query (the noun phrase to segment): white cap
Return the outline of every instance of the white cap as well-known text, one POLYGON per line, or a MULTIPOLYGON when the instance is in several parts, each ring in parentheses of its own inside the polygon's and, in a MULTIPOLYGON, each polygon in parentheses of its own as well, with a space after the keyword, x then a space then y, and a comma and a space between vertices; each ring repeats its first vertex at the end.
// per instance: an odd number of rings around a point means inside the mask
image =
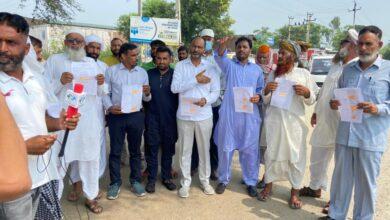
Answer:
POLYGON ((357 44, 358 38, 358 32, 354 29, 349 29, 348 32, 348 38, 355 44, 357 44))
POLYGON ((80 34, 83 38, 84 37, 84 33, 81 29, 77 28, 74 28, 70 29, 65 32, 65 36, 66 36, 72 33, 80 34))
POLYGON ((201 37, 208 36, 214 38, 214 31, 211 29, 203 29, 200 34, 201 37))
POLYGON ((100 44, 102 52, 104 49, 104 45, 102 40, 99 36, 92 34, 85 37, 85 44, 88 45, 90 43, 94 42, 100 44))

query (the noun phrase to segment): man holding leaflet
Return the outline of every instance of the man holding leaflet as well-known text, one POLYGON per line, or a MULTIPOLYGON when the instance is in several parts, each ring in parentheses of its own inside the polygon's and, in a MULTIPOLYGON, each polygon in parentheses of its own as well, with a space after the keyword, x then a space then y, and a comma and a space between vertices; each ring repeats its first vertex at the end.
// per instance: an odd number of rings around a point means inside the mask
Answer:
MULTIPOLYGON (((83 191, 86 198, 85 204, 88 209, 97 214, 102 212, 102 208, 95 199, 97 198, 99 190, 99 167, 101 140, 100 136, 102 128, 99 117, 98 97, 102 97, 104 93, 104 75, 99 69, 95 61, 87 56, 84 48, 85 44, 83 33, 79 29, 68 30, 64 40, 65 48, 65 52, 60 54, 54 54, 47 60, 45 68, 44 75, 51 84, 56 96, 62 104, 63 108, 67 108, 66 97, 67 90, 73 90, 73 84, 77 82, 83 84, 86 97, 84 105, 79 108, 79 112, 83 115, 77 129, 69 134, 63 159, 64 164, 59 164, 59 171, 64 179, 68 166, 74 169, 78 170, 79 178, 82 182, 83 191)), ((59 193, 61 198, 63 188, 63 184, 61 181, 59 193)), ((56 145, 61 145, 57 141, 56 145)), ((63 136, 63 132, 59 135, 63 136)))
POLYGON ((113 66, 108 69, 106 73, 106 83, 108 87, 108 94, 104 99, 104 104, 109 113, 108 122, 111 148, 109 158, 109 166, 111 183, 108 188, 107 199, 113 200, 118 198, 122 182, 120 173, 121 163, 121 155, 125 138, 127 134, 128 147, 130 155, 130 167, 131 171, 129 180, 131 185, 131 190, 138 196, 145 196, 145 190, 141 183, 141 151, 140 147, 144 128, 145 116, 142 110, 142 101, 149 102, 151 98, 148 76, 146 71, 137 65, 137 59, 139 51, 136 45, 131 43, 125 43, 120 47, 119 55, 121 59, 121 63, 113 66))
POLYGON ((265 155, 265 181, 266 185, 263 191, 259 195, 258 199, 265 202, 270 196, 272 188, 272 182, 276 181, 289 180, 292 186, 289 204, 292 209, 301 209, 302 203, 298 196, 299 191, 304 174, 306 161, 306 138, 308 133, 308 129, 305 117, 306 109, 305 105, 311 105, 315 103, 318 87, 307 70, 295 67, 295 62, 297 62, 301 52, 300 47, 297 43, 290 41, 282 41, 280 44, 278 64, 275 72, 270 74, 269 78, 269 82, 263 91, 264 104, 268 105, 265 118, 267 149, 265 155), (272 103, 280 103, 278 108, 272 103), (289 99, 289 103, 282 100, 289 99))
MULTIPOLYGON (((335 154, 335 166, 332 179, 329 214, 326 218, 331 219, 345 219, 348 211, 353 189, 354 187, 354 202, 353 219, 374 219, 375 203, 377 187, 377 179, 380 172, 381 160, 383 153, 387 147, 387 137, 390 124, 390 62, 382 59, 379 55, 379 51, 383 44, 381 40, 382 32, 377 26, 366 26, 359 33, 358 46, 359 61, 354 62, 346 66, 339 80, 339 88, 358 88, 362 91, 364 102, 358 103, 357 107, 364 112, 362 123, 355 123, 340 121, 337 132, 335 154)), ((337 99, 330 102, 332 109, 338 109, 340 103, 337 99)))
POLYGON ((198 37, 192 40, 190 48, 191 58, 179 62, 176 66, 173 77, 171 88, 172 92, 179 94, 179 107, 177 113, 178 141, 179 150, 178 152, 180 168, 182 173, 181 184, 178 195, 183 198, 189 197, 189 191, 191 183, 191 157, 194 138, 194 132, 197 143, 199 155, 199 176, 202 188, 205 194, 209 195, 214 194, 214 190, 209 183, 209 179, 211 171, 210 164, 210 141, 213 123, 212 120, 212 109, 211 104, 215 102, 220 94, 220 81, 214 66, 202 58, 205 43, 202 38, 198 37))
POLYGON ((227 185, 231 179, 231 165, 235 149, 239 151, 240 161, 243 176, 243 180, 246 185, 249 196, 254 197, 258 196, 256 187, 259 171, 259 138, 261 119, 258 106, 257 105, 260 101, 260 96, 264 83, 263 73, 260 67, 248 60, 252 47, 252 41, 245 37, 241 37, 235 42, 236 50, 236 59, 230 60, 227 56, 227 47, 230 38, 226 37, 221 40, 219 49, 215 54, 215 59, 222 71, 226 76, 226 92, 223 99, 220 111, 220 117, 217 124, 214 136, 214 140, 218 147, 219 166, 218 173, 219 184, 216 189, 217 194, 222 194, 225 190, 227 185))

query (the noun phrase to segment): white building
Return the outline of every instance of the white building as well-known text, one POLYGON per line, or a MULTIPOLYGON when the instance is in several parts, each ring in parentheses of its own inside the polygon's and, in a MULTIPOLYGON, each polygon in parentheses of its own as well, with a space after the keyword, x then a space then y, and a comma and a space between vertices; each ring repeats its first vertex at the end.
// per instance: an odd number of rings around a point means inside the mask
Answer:
POLYGON ((57 22, 59 23, 49 24, 45 23, 41 24, 30 24, 30 35, 31 35, 41 40, 43 44, 43 50, 49 52, 56 52, 62 49, 65 35, 66 31, 73 29, 77 29, 82 31, 85 36, 92 34, 94 34, 100 37, 105 45, 105 48, 109 48, 110 42, 113 38, 117 37, 123 39, 122 35, 118 32, 116 28, 112 26, 96 25, 92 24, 76 23, 65 23, 57 22))

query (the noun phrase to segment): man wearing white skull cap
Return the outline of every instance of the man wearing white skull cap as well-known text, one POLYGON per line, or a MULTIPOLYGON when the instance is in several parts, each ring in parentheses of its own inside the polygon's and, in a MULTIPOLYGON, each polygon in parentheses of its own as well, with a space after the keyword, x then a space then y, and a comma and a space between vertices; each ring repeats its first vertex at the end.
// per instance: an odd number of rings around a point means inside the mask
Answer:
MULTIPOLYGON (((102 109, 101 98, 104 94, 104 76, 103 71, 99 68, 94 59, 86 56, 85 45, 85 40, 82 32, 76 29, 66 32, 65 41, 65 52, 60 54, 54 54, 47 60, 44 75, 49 81, 57 97, 61 102, 63 107, 67 109, 66 95, 68 90, 73 90, 74 83, 80 83, 84 85, 84 91, 86 98, 84 105, 78 108, 79 112, 84 116, 80 120, 79 127, 74 131, 69 133, 64 156, 59 167, 60 173, 64 177, 68 166, 77 170, 77 178, 70 180, 73 182, 80 180, 82 181, 82 189, 86 198, 85 205, 94 213, 98 214, 102 212, 102 207, 98 204, 96 199, 99 191, 99 161, 102 142, 100 137, 104 128, 101 117, 102 117, 102 109)), ((68 200, 77 201, 80 195, 77 191, 72 191, 68 197, 68 200)), ((60 194, 61 196, 63 184, 60 182, 60 194)), ((59 134, 60 140, 63 134, 59 134)))

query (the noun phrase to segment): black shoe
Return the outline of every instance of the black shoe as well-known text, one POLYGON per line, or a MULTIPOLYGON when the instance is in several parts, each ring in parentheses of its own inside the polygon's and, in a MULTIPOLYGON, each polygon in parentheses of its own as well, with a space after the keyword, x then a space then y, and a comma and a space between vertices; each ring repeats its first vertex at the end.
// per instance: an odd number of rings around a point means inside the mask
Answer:
POLYGON ((226 188, 226 185, 222 183, 219 183, 216 188, 215 191, 217 194, 223 194, 226 188))
POLYGON ((146 185, 145 190, 146 192, 150 193, 154 193, 155 191, 155 183, 148 182, 146 185))
POLYGON ((334 219, 328 216, 322 216, 324 217, 319 217, 318 220, 334 220, 334 219))
POLYGON ((218 179, 216 171, 211 171, 210 180, 215 181, 219 180, 218 179))
POLYGON ((247 191, 249 196, 252 197, 257 197, 257 193, 258 194, 256 186, 247 186, 247 191))
POLYGON ((163 180, 162 183, 169 191, 172 191, 177 189, 177 186, 170 180, 163 180))

